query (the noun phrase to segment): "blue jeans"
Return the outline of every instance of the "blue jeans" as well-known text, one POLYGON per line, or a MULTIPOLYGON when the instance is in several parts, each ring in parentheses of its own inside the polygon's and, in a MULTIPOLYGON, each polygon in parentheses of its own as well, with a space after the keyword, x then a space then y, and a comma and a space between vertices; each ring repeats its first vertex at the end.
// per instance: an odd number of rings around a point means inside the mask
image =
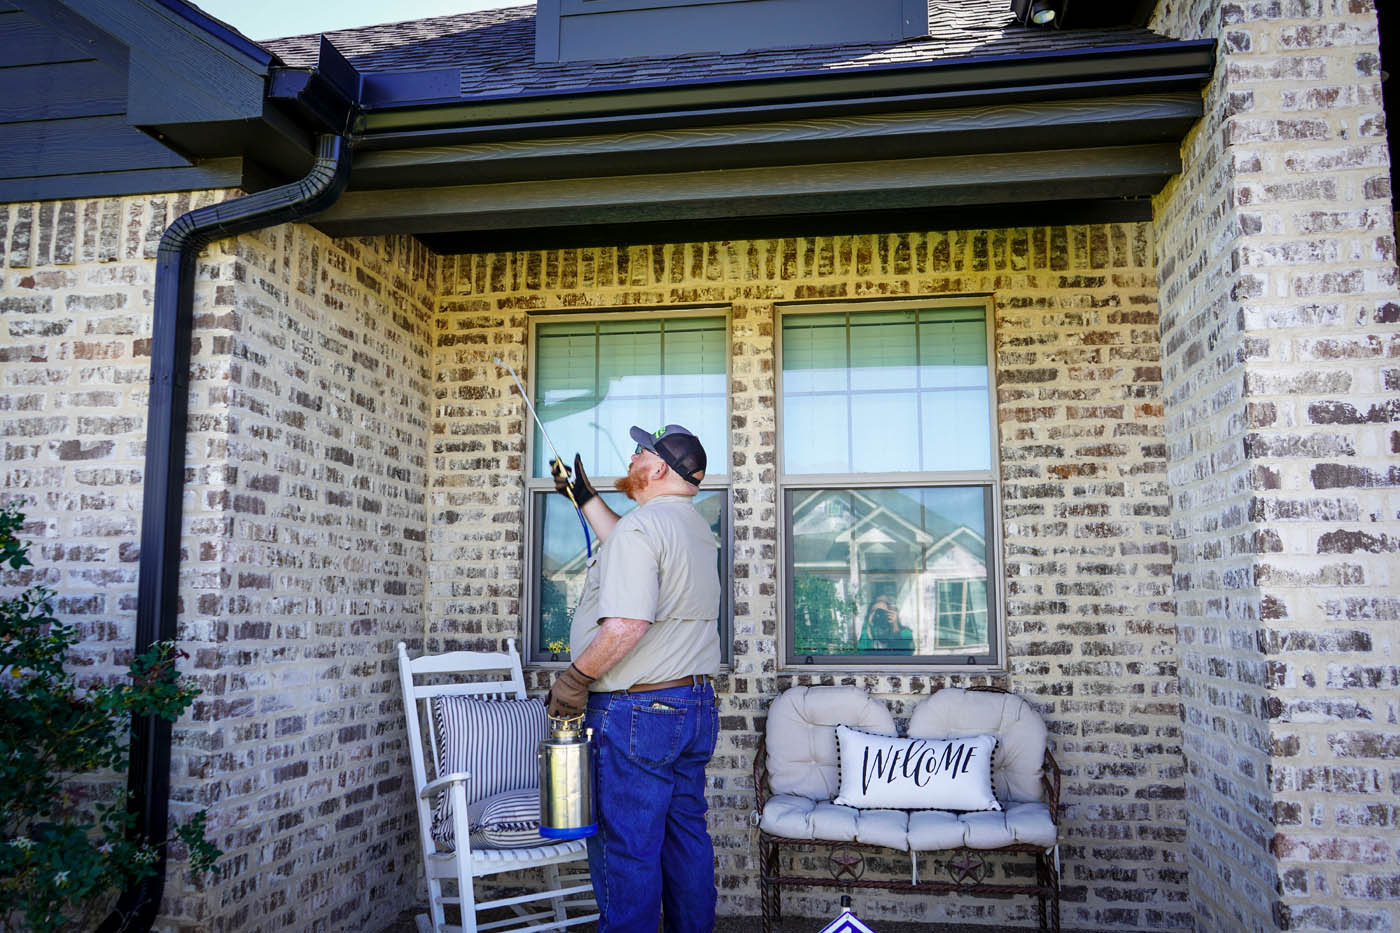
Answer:
POLYGON ((600 915, 597 933, 655 933, 663 910, 666 933, 710 933, 714 928, 716 897, 712 843, 706 826, 705 769, 716 746, 718 722, 712 687, 707 684, 630 694, 594 693, 589 699, 585 723, 593 732, 598 833, 588 839, 589 866, 600 915))

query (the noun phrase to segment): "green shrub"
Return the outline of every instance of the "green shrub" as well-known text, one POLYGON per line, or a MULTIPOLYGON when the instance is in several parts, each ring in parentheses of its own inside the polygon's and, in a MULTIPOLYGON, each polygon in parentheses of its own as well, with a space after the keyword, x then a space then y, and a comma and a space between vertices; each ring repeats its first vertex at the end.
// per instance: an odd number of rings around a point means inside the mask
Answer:
MULTIPOLYGON (((182 653, 171 643, 159 643, 133 661, 125 681, 81 688, 64 666, 77 633, 52 615, 52 591, 34 585, 0 601, 0 930, 92 930, 118 891, 154 872, 160 845, 136 840, 124 780, 100 780, 127 769, 126 743, 133 716, 154 715, 175 722, 199 693, 175 668, 182 653)), ((13 504, 0 511, 0 570, 29 566, 28 545, 17 537, 24 516, 13 504)), ((203 810, 176 829, 176 838, 188 848, 190 867, 199 873, 211 871, 221 853, 205 839, 203 810)))

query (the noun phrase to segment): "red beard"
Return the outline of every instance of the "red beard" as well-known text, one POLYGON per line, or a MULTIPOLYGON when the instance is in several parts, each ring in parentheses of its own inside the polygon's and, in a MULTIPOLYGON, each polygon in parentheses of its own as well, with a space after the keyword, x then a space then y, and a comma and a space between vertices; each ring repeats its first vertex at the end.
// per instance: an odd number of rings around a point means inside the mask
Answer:
POLYGON ((628 474, 614 481, 614 487, 635 502, 637 494, 646 489, 650 482, 650 478, 641 469, 629 468, 628 474))

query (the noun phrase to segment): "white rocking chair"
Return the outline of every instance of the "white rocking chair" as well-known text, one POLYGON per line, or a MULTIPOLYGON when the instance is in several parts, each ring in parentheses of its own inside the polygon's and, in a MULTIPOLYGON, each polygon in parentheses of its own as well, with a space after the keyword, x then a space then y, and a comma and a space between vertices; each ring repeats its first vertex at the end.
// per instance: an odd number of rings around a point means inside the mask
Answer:
POLYGON ((583 840, 564 840, 521 848, 490 848, 474 845, 469 830, 468 807, 485 795, 472 793, 472 775, 464 771, 437 774, 443 737, 438 734, 431 707, 433 698, 453 696, 502 701, 526 699, 521 663, 512 638, 505 653, 453 652, 410 660, 405 643, 398 643, 399 665, 411 753, 422 853, 429 898, 429 913, 415 917, 419 933, 467 933, 491 930, 555 930, 595 921, 598 916, 586 865, 563 876, 559 865, 586 860, 586 846, 583 840), (543 869, 545 889, 486 901, 476 901, 475 878, 535 868, 543 869), (441 793, 449 795, 452 845, 434 838, 433 800, 441 793), (478 923, 478 911, 506 908, 514 916, 478 923), (444 906, 457 904, 461 917, 460 925, 447 925, 444 906))

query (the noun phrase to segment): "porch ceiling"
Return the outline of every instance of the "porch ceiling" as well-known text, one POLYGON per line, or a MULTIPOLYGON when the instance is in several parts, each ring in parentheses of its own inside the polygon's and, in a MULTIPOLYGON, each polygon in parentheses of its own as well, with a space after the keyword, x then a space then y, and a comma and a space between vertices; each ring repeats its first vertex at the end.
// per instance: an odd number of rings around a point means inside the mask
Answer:
POLYGON ((313 222, 320 229, 335 236, 394 233, 434 234, 481 235, 486 243, 497 231, 529 232, 543 239, 596 224, 669 223, 724 219, 737 224, 746 218, 817 215, 975 206, 1035 201, 1123 199, 1153 194, 1180 167, 1178 148, 1173 142, 1146 145, 787 165, 653 174, 636 174, 351 192, 313 222))

